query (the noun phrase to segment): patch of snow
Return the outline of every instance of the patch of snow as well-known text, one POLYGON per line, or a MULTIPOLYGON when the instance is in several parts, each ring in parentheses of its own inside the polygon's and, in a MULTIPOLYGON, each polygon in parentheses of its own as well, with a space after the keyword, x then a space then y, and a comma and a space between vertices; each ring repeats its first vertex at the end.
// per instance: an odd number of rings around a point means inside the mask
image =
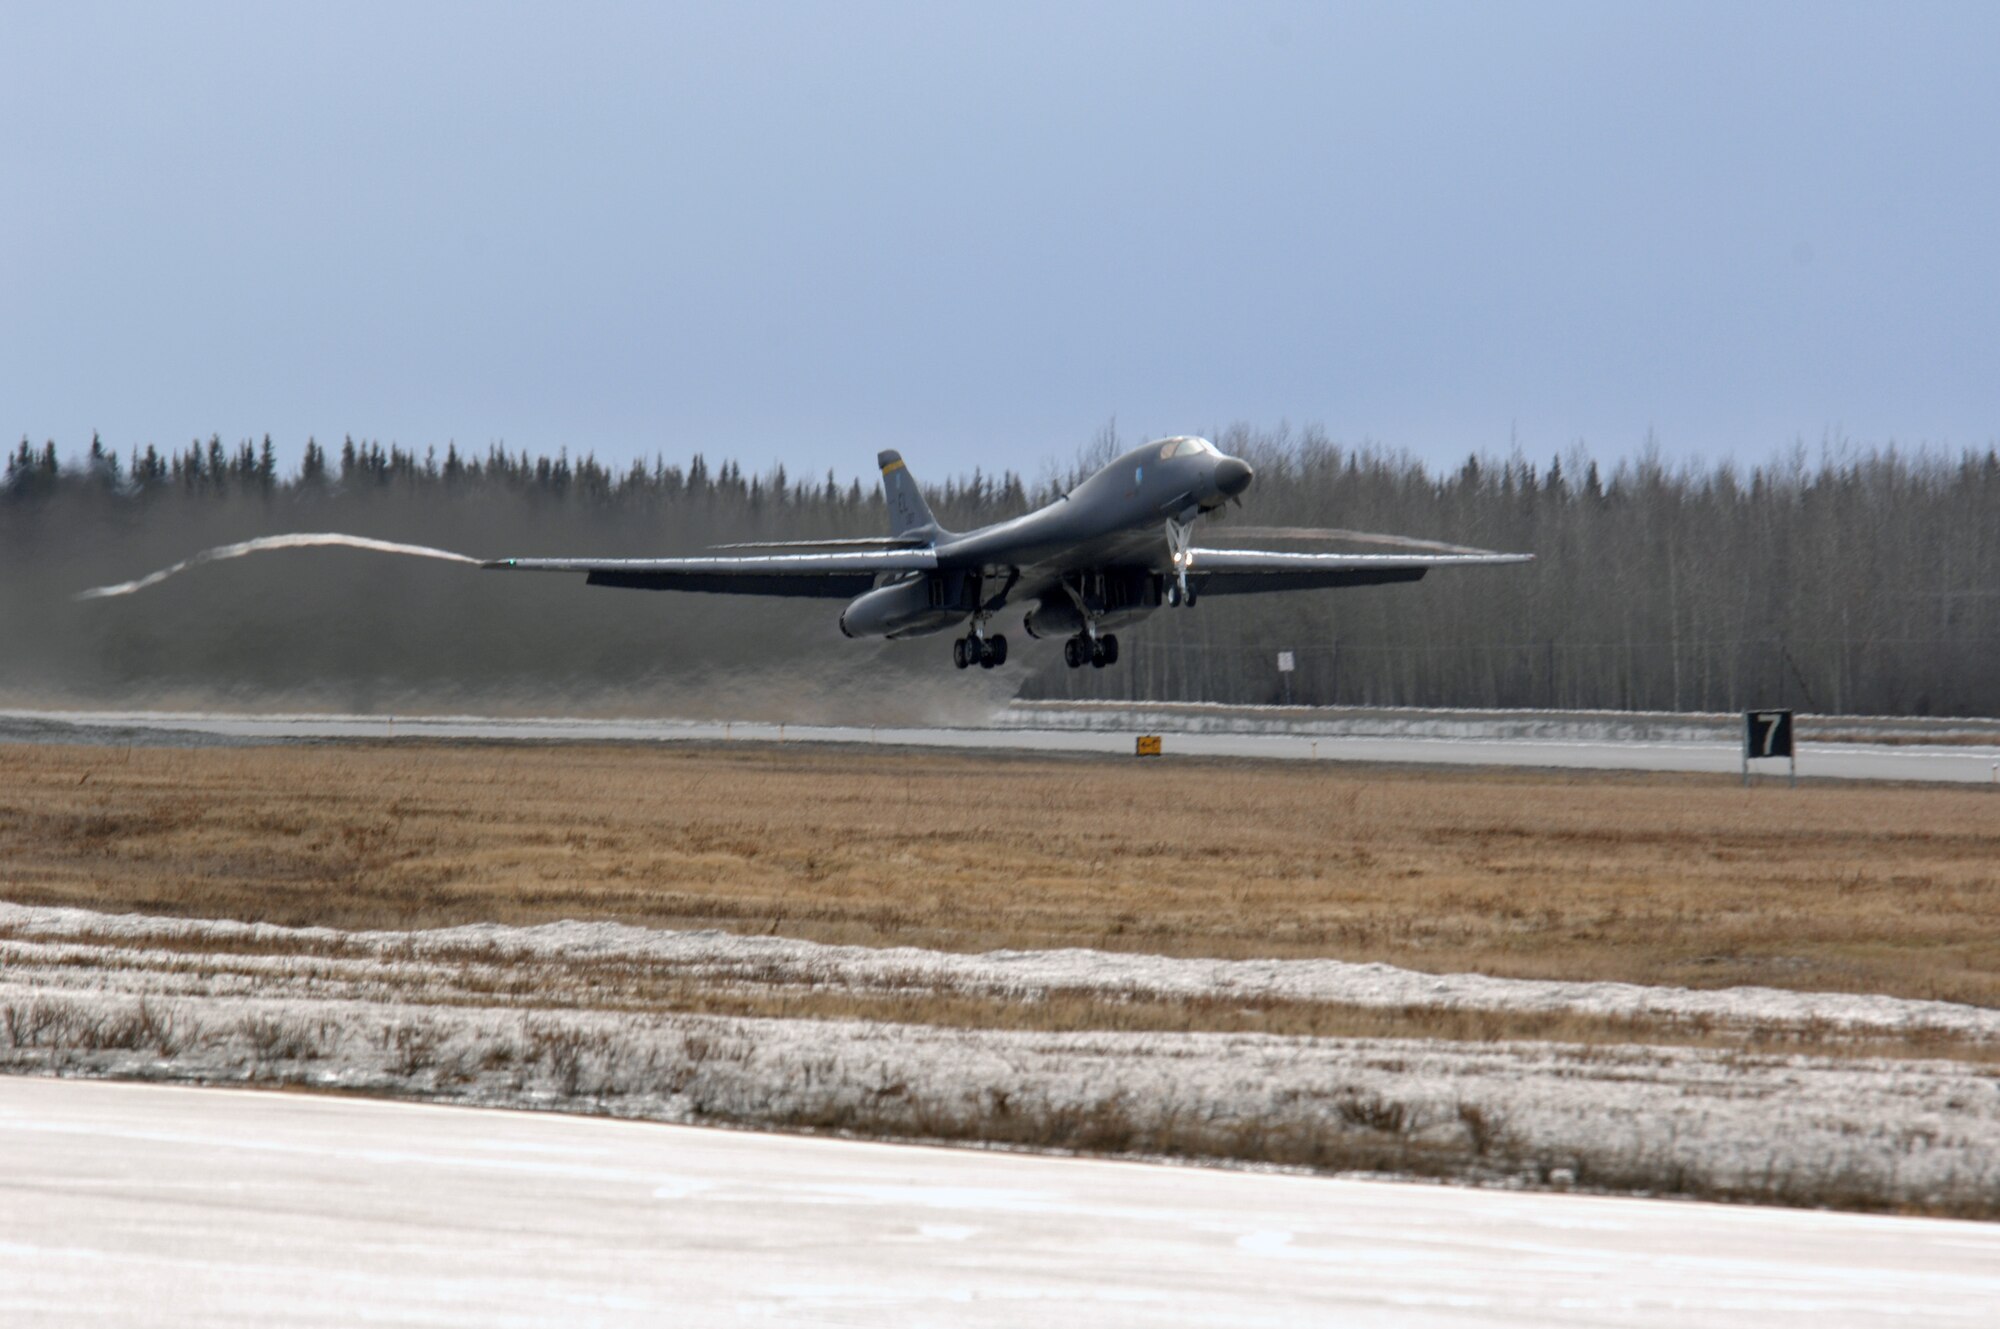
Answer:
MULTIPOLYGON (((1022 996, 1079 988, 1110 993, 1273 995, 1328 1002, 1623 1013, 1709 1012, 1724 1020, 1811 1021, 1863 1030, 1941 1029, 1990 1038, 1998 1012, 1941 1003, 1746 988, 1713 993, 1629 985, 1528 982, 1321 961, 1212 961, 1073 950, 968 956, 583 923, 356 933, 0 904, 0 1070, 216 1082, 290 1083, 493 1106, 580 1109, 633 1117, 1303 1162, 1559 1187, 1697 1189, 1817 1202, 1959 1206, 2000 1193, 2000 1070, 1949 1060, 1790 1056, 1696 1047, 1108 1031, 1053 1033, 829 1020, 719 1017, 559 1005, 591 965, 742 983, 956 988, 1022 996)), ((527 1171, 609 1167, 593 1160, 522 1158, 508 1163, 527 1171)), ((1011 1212, 1036 1196, 990 1197, 1011 1212)))
MULTIPOLYGON (((205 1082, 292 1083, 478 1105, 594 1111, 653 1120, 842 1128, 868 1134, 1069 1143, 1064 1122, 1104 1127, 1073 1138, 1099 1149, 1204 1142, 1191 1152, 1230 1155, 1237 1141, 1291 1141, 1297 1159, 1367 1157, 1491 1181, 1621 1188, 1704 1188, 1918 1204, 1993 1193, 2000 1184, 2000 1100, 1992 1070, 1950 1062, 1752 1056, 1704 1049, 1279 1037, 1259 1034, 1051 1033, 940 1028, 841 1020, 761 1019, 599 1011, 541 1011, 360 1001, 235 996, 149 999, 181 1040, 176 1049, 0 1046, 5 1069, 205 1082), (317 1030, 305 1056, 260 1052, 259 1027, 317 1030), (1049 1132, 1009 1138, 995 1123, 1045 1123, 1049 1132), (1487 1139, 1478 1144, 1465 1117, 1479 1113, 1487 1139)), ((127 992, 51 992, 0 980, 0 1006, 17 1013, 54 1003, 76 1024, 128 1020, 138 1004, 127 992)), ((864 1195, 825 1189, 810 1197, 831 1206, 892 1198, 903 1206, 1029 1212, 1043 1199, 1032 1192, 940 1196, 887 1182, 864 1195)), ((520 1158, 506 1164, 527 1173, 612 1167, 588 1160, 520 1158)))
MULTIPOLYGON (((1087 949, 1005 950, 969 955, 909 947, 875 948, 719 932, 652 929, 617 923, 567 921, 526 927, 487 923, 429 930, 352 932, 0 903, 0 958, 14 964, 30 959, 21 946, 95 945, 100 939, 134 947, 237 943, 306 954, 232 957, 231 967, 302 978, 354 980, 387 965, 408 976, 411 958, 495 968, 613 962, 710 981, 825 988, 938 989, 1025 999, 1069 991, 1117 997, 1227 997, 1391 1009, 1435 1008, 1709 1021, 1727 1025, 1820 1026, 1856 1034, 1925 1031, 1976 1040, 2000 1040, 2000 1010, 1964 1004, 1865 994, 1802 992, 1761 987, 1711 989, 1428 973, 1385 964, 1316 959, 1231 960, 1148 955, 1087 949)), ((59 949, 41 952, 51 962, 65 954, 59 949)))

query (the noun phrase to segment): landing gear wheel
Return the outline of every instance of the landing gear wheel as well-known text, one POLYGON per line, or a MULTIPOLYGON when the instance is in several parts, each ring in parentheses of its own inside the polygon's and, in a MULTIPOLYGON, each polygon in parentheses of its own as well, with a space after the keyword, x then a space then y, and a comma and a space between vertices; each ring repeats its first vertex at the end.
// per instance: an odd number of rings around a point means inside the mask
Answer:
POLYGON ((1104 668, 1108 662, 1106 649, 1102 640, 1092 643, 1090 654, 1090 662, 1092 667, 1098 669, 1104 668))
POLYGON ((1164 599, 1168 607, 1178 607, 1183 603, 1180 588, 1177 582, 1169 582, 1165 589, 1164 599))
POLYGON ((953 660, 955 667, 961 670, 967 668, 970 663, 967 648, 967 639, 955 639, 953 645, 953 660))
POLYGON ((983 641, 976 640, 971 645, 976 651, 979 666, 984 669, 992 669, 1000 661, 990 639, 983 641))
POLYGON ((1119 657, 1119 649, 1117 637, 1112 634, 1105 634, 1098 639, 1104 665, 1111 665, 1116 663, 1119 657))
POLYGON ((1005 636, 1000 634, 996 634, 986 639, 987 653, 994 667, 1003 666, 1006 662, 1008 653, 1007 640, 1005 636))
POLYGON ((1081 666, 1086 658, 1083 648, 1083 643, 1081 639, 1073 637, 1065 640, 1063 649, 1064 659, 1067 666, 1073 669, 1081 666))
POLYGON ((1193 586, 1189 586, 1184 597, 1184 606, 1190 608, 1194 607, 1196 600, 1196 593, 1193 586))

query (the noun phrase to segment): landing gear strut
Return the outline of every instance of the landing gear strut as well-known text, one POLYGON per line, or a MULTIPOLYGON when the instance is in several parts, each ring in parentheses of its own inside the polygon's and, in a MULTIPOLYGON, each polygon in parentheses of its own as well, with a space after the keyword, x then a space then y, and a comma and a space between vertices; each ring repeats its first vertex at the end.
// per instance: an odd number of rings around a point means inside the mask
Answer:
POLYGON ((1115 635, 1098 632, 1098 615, 1086 599, 1080 586, 1065 577, 1060 583, 1085 625, 1083 631, 1065 641, 1064 652, 1065 663, 1071 668, 1080 668, 1086 663, 1098 669, 1117 661, 1118 645, 1115 635))

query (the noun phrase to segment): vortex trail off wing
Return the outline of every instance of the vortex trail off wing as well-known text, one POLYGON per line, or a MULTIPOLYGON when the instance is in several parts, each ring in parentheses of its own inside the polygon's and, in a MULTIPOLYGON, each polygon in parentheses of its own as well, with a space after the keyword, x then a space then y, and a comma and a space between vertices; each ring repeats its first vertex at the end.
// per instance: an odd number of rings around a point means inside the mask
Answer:
POLYGON ((558 558, 514 558, 485 561, 481 566, 488 569, 585 573, 587 584, 623 588, 775 596, 851 598, 873 587, 878 574, 936 569, 936 553, 928 547, 819 553, 624 559, 558 558))

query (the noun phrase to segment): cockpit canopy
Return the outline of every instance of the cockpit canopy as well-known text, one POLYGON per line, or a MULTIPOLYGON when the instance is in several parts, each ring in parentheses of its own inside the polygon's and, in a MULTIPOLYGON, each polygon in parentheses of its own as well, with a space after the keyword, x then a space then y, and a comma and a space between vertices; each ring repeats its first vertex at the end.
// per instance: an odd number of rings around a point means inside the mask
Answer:
POLYGON ((1190 456, 1203 454, 1220 455, 1214 445, 1204 438, 1192 436, 1181 436, 1162 440, 1159 444, 1159 458, 1164 460, 1176 457, 1190 456))

